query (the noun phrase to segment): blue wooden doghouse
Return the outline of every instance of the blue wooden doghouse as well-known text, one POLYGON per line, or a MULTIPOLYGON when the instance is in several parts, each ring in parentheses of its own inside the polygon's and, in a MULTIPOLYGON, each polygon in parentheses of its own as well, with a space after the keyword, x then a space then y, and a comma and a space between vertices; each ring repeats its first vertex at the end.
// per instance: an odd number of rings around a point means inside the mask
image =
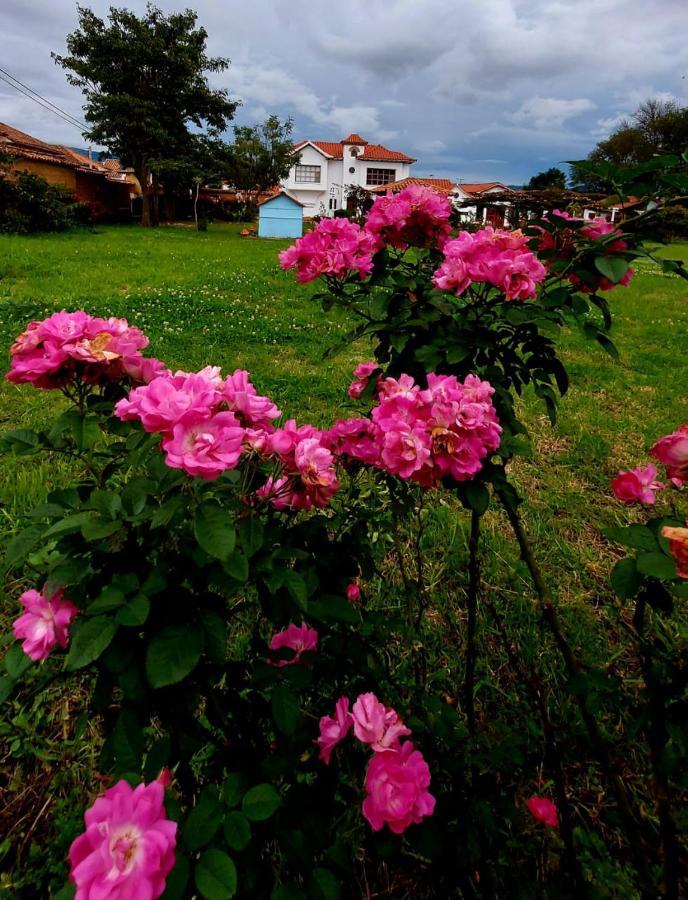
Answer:
POLYGON ((279 193, 259 203, 258 236, 266 238, 298 238, 302 236, 303 230, 303 213, 304 205, 285 190, 281 190, 279 193))

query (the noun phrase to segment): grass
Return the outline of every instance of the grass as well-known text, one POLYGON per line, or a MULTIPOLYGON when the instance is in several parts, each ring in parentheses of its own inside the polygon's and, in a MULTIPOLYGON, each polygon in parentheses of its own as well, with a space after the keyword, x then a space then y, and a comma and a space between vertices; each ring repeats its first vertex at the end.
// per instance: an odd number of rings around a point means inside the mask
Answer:
MULTIPOLYGON (((228 371, 247 367, 258 388, 273 397, 287 416, 324 425, 351 408, 345 392, 354 364, 370 357, 370 347, 362 341, 323 362, 323 352, 351 326, 344 312, 324 312, 312 298, 317 286, 300 286, 277 265, 277 253, 287 242, 241 239, 238 226, 216 224, 204 234, 183 226, 146 231, 133 227, 112 227, 53 236, 0 236, 0 347, 7 348, 27 322, 63 308, 127 317, 150 337, 150 351, 172 367, 193 370, 212 363, 228 371)), ((649 443, 688 420, 684 386, 688 378, 685 338, 688 324, 688 293, 685 282, 644 261, 630 286, 611 295, 618 362, 574 332, 563 335, 563 354, 573 386, 561 404, 558 425, 552 428, 532 395, 520 401, 533 438, 533 456, 515 462, 512 477, 528 498, 526 522, 542 566, 556 593, 569 636, 586 659, 615 671, 633 667, 617 647, 617 621, 610 611, 608 577, 616 551, 599 533, 606 526, 632 520, 636 513, 619 505, 610 494, 609 481, 619 468, 646 463, 649 443)), ((425 578, 433 588, 434 601, 428 615, 437 668, 431 679, 461 682, 466 550, 465 520, 446 497, 434 495, 424 524, 425 578)), ((528 585, 502 515, 491 510, 485 518, 484 571, 486 585, 510 599, 505 615, 526 656, 539 654, 528 585)), ((70 474, 54 462, 5 458, 0 469, 0 532, 12 533, 21 515, 70 474)), ((482 610, 479 624, 482 646, 478 672, 478 704, 483 709, 486 735, 496 745, 499 723, 492 729, 488 711, 498 709, 503 720, 522 714, 487 614, 482 610)), ((0 382, 0 428, 48 425, 60 401, 53 394, 0 382)), ((592 775, 577 794, 581 806, 595 807, 602 790, 592 775)), ((399 605, 405 603, 398 577, 390 567, 386 598, 397 589, 399 605)), ((688 244, 675 244, 662 253, 688 261, 688 244)), ((631 768, 644 770, 643 746, 636 747, 631 768)), ((557 663, 551 658, 542 664, 556 678, 557 663)), ((89 756, 81 744, 74 753, 89 756)))

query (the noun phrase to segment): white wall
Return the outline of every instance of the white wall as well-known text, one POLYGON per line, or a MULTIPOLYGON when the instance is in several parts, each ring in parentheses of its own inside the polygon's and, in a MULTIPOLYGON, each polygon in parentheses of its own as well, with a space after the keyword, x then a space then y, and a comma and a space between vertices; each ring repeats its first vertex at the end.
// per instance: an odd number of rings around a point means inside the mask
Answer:
POLYGON ((346 207, 346 187, 350 185, 358 185, 366 187, 367 169, 372 168, 394 169, 394 181, 410 176, 410 164, 398 162, 363 160, 350 154, 351 145, 344 145, 344 159, 330 159, 314 147, 307 145, 302 149, 299 165, 321 165, 321 183, 296 183, 294 166, 281 185, 306 206, 303 214, 307 217, 320 214, 333 215, 334 211, 329 209, 329 202, 332 197, 336 200, 336 208, 340 209, 346 207), (349 172, 350 167, 354 169, 353 173, 349 172))

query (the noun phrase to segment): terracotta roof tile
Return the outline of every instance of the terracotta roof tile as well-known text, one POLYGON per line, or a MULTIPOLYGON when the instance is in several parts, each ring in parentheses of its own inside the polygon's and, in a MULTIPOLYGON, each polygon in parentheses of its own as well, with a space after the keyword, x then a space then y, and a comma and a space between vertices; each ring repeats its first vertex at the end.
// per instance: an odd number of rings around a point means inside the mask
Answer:
MULTIPOLYGON (((413 163, 415 159, 399 151, 395 151, 381 145, 371 144, 366 144, 364 152, 357 158, 366 161, 389 161, 413 163)), ((295 151, 301 149, 307 144, 312 144, 322 151, 328 156, 335 159, 343 159, 343 145, 341 142, 321 141, 312 141, 304 140, 293 146, 295 151)))
POLYGON ((372 189, 371 192, 383 194, 390 190, 394 193, 398 192, 411 185, 417 185, 429 187, 441 194, 448 195, 454 191, 456 184, 448 179, 443 179, 416 177, 408 177, 386 185, 382 185, 372 189))
POLYGON ((507 186, 500 182, 494 181, 493 182, 481 183, 467 183, 459 182, 458 187, 465 192, 469 194, 479 194, 495 187, 499 187, 505 191, 509 190, 507 186))
POLYGON ((340 141, 341 145, 346 144, 366 145, 369 143, 356 133, 352 133, 340 141))

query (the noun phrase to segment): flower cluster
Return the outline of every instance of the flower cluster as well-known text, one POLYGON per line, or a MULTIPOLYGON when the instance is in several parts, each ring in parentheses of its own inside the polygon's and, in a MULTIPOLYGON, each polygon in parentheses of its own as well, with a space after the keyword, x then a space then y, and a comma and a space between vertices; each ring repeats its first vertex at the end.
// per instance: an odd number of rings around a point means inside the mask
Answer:
POLYGON ((528 238, 518 231, 510 232, 489 226, 473 234, 463 231, 454 239, 443 245, 444 260, 433 276, 433 283, 438 289, 450 291, 460 297, 472 283, 488 283, 504 293, 507 300, 524 299, 535 296, 537 285, 546 277, 546 269, 531 250, 527 246, 528 238))
POLYGON ((277 509, 305 509, 326 507, 339 487, 333 454, 322 442, 322 433, 312 425, 297 426, 295 420, 288 420, 282 428, 277 429, 268 437, 265 449, 265 455, 278 461, 280 465, 280 474, 269 478, 266 483, 257 493, 261 499, 268 500, 277 509))
MULTIPOLYGON (((677 488, 688 482, 688 425, 682 424, 678 430, 663 437, 654 443, 650 449, 650 454, 665 466, 667 477, 672 485, 677 488)), ((612 490, 617 499, 628 504, 638 502, 649 505, 654 503, 656 491, 665 489, 668 485, 656 481, 657 469, 652 463, 645 466, 620 472, 611 482, 612 490)), ((688 579, 688 528, 668 526, 664 526, 661 533, 669 542, 669 549, 675 560, 678 577, 688 579)))
POLYGON ((156 378, 149 384, 135 389, 116 404, 115 413, 121 420, 138 420, 146 431, 161 434, 167 465, 207 480, 213 480, 225 471, 236 467, 244 451, 265 444, 269 433, 275 430, 270 421, 281 414, 269 398, 258 395, 246 372, 239 369, 223 381, 218 367, 207 367, 197 373, 167 373, 156 378))
POLYGON ((41 389, 62 389, 76 380, 89 384, 100 385, 128 378, 133 382, 146 383, 165 368, 159 360, 143 357, 140 351, 148 345, 148 340, 138 328, 129 325, 125 319, 94 317, 83 311, 69 312, 62 310, 39 322, 31 322, 11 346, 11 367, 5 378, 16 384, 28 382, 41 389))
POLYGON ((288 649, 294 651, 294 655, 288 659, 281 659, 271 664, 281 667, 298 663, 303 653, 317 651, 318 633, 316 629, 310 627, 303 621, 300 627, 292 623, 285 629, 272 635, 269 647, 273 651, 288 649))
POLYGON ((350 712, 348 698, 342 697, 337 701, 334 716, 323 716, 320 721, 320 735, 316 742, 320 749, 320 758, 329 765, 333 750, 347 735, 352 728, 355 736, 361 743, 368 746, 373 753, 366 772, 365 785, 366 796, 362 808, 363 814, 374 830, 379 832, 386 823, 392 832, 400 834, 413 824, 432 814, 435 806, 435 798, 429 793, 430 771, 422 755, 410 741, 401 742, 401 738, 411 735, 411 731, 403 722, 395 710, 382 704, 372 692, 359 695, 350 712))
POLYGON ((412 184, 395 194, 378 197, 367 214, 365 225, 366 231, 375 237, 378 249, 386 244, 403 250, 409 246, 426 247, 442 247, 448 239, 451 229, 450 221, 451 205, 448 198, 427 187, 412 184))
MULTIPOLYGON (((628 249, 628 245, 622 238, 622 231, 602 215, 585 221, 587 223, 577 229, 565 228, 552 232, 542 229, 538 239, 539 250, 555 254, 557 259, 572 259, 576 253, 576 236, 579 235, 591 242, 599 242, 599 246, 595 247, 595 256, 605 256, 621 253, 628 249), (611 236, 615 239, 607 240, 611 236)), ((566 274, 567 279, 584 293, 593 293, 597 291, 609 291, 619 286, 627 286, 635 273, 630 266, 623 276, 617 283, 598 273, 586 273, 585 281, 573 271, 566 274)), ((556 209, 550 214, 557 219, 572 222, 582 222, 583 220, 564 211, 556 209)))
POLYGON ((301 283, 307 283, 321 276, 343 277, 352 271, 357 272, 360 277, 367 277, 372 269, 372 257, 377 248, 374 236, 356 224, 344 218, 326 218, 318 222, 315 228, 279 254, 280 265, 285 270, 295 268, 297 273, 297 280, 301 283))
POLYGON ((33 661, 45 660, 57 644, 63 649, 67 648, 69 637, 69 625, 78 611, 76 606, 64 597, 62 591, 58 590, 49 597, 46 585, 41 592, 32 589, 25 592, 20 596, 19 601, 26 611, 16 619, 13 625, 14 638, 23 641, 22 649, 33 661))
POLYGON ((471 374, 462 383, 454 376, 445 376, 432 373, 428 375, 428 387, 424 391, 407 375, 379 380, 377 386, 377 405, 373 408, 370 419, 356 418, 338 421, 323 438, 336 455, 376 467, 405 479, 411 479, 427 487, 436 486, 444 476, 459 482, 470 479, 479 471, 486 456, 499 447, 501 430, 491 399, 494 392, 490 385, 471 374))
POLYGON ((74 840, 69 850, 70 879, 76 886, 75 900, 95 900, 133 898, 155 900, 164 893, 167 875, 174 868, 177 824, 167 818, 163 804, 164 787, 160 780, 147 784, 139 784, 135 789, 122 779, 98 798, 84 816, 86 831, 74 840))

